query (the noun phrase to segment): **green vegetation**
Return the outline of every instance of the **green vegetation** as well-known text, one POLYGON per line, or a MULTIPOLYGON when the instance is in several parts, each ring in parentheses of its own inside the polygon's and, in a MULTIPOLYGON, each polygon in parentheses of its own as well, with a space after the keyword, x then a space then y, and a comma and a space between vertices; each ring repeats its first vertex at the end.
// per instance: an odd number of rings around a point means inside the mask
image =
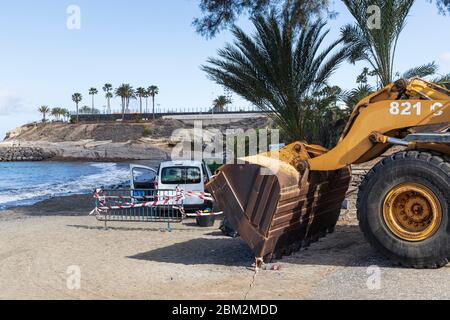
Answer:
POLYGON ((111 108, 111 100, 113 97, 113 92, 112 94, 113 88, 112 84, 106 83, 102 88, 105 93, 105 97, 107 100, 107 112, 110 112, 111 108))
POLYGON ((196 28, 197 32, 208 38, 213 37, 223 30, 233 26, 240 16, 245 14, 251 18, 255 18, 259 16, 265 16, 269 11, 276 12, 290 11, 295 19, 296 22, 303 23, 310 21, 313 16, 316 16, 328 11, 329 0, 256 0, 252 1, 232 0, 200 0, 200 9, 204 16, 194 19, 193 24, 196 28))
POLYGON ((152 128, 148 127, 145 127, 142 134, 143 137, 147 137, 152 135, 153 133, 153 132, 152 128))
MULTIPOLYGON (((315 104, 319 98, 323 99, 323 103, 337 100, 336 92, 328 88, 327 81, 331 75, 343 61, 349 57, 350 47, 342 45, 343 39, 336 40, 329 46, 319 52, 319 48, 328 32, 324 31, 325 23, 319 20, 299 28, 290 13, 286 12, 281 20, 273 13, 267 17, 259 16, 252 19, 257 33, 250 37, 240 28, 234 27, 232 31, 235 38, 234 44, 228 45, 218 52, 219 58, 210 58, 207 65, 202 67, 211 79, 228 88, 252 103, 262 110, 269 112, 290 141, 297 140, 306 141, 310 136, 311 117, 315 117, 315 104)), ((313 142, 325 144, 328 141, 318 140, 313 142)), ((317 138, 322 135, 314 135, 313 139, 317 138)))
POLYGON ((56 107, 51 109, 51 115, 56 119, 54 120, 59 121, 62 119, 66 119, 70 116, 70 112, 67 109, 56 107))
POLYGON ((152 97, 152 109, 153 119, 155 119, 155 98, 159 93, 159 89, 157 86, 153 85, 151 85, 147 90, 147 95, 150 97, 152 97))
POLYGON ((80 108, 80 113, 83 114, 87 114, 91 112, 91 108, 88 106, 84 106, 80 108))
MULTIPOLYGON (((325 13, 332 18, 333 14, 327 10, 328 1, 305 1, 295 0, 273 1, 269 0, 243 1, 213 1, 203 0, 200 5, 204 16, 193 21, 199 33, 211 38, 223 28, 234 24, 238 17, 245 13, 252 18, 256 33, 250 36, 236 26, 231 27, 235 39, 233 44, 228 44, 218 52, 218 57, 209 59, 203 69, 213 81, 236 93, 273 117, 288 142, 299 140, 332 147, 354 108, 361 100, 380 88, 400 78, 430 77, 438 73, 436 62, 426 63, 401 73, 394 71, 397 43, 415 0, 342 0, 355 19, 355 24, 348 24, 342 28, 340 37, 325 48, 321 45, 327 33, 323 31, 325 24, 319 17, 325 13), (330 76, 345 59, 351 62, 363 61, 368 64, 356 81, 358 86, 347 91, 328 83, 330 76), (376 21, 371 21, 374 5, 379 6, 380 22, 376 27, 376 21), (369 77, 376 77, 376 86, 369 84, 369 77)), ((450 86, 450 74, 445 74, 430 80, 446 87, 450 86)), ((450 0, 436 1, 441 13, 450 12, 450 0)))
POLYGON ((74 93, 72 96, 72 101, 75 102, 76 106, 76 121, 78 124, 79 120, 79 104, 82 100, 82 95, 79 93, 74 93))
MULTIPOLYGON (((272 10, 279 12, 287 10, 293 14, 299 24, 303 24, 310 21, 318 17, 326 15, 332 19, 336 14, 335 12, 330 12, 329 8, 333 1, 327 0, 255 0, 251 1, 245 0, 199 0, 199 6, 203 16, 194 19, 193 24, 198 33, 208 38, 216 36, 220 31, 228 29, 242 16, 247 16, 253 18, 259 15, 265 15, 272 10)), ((438 7, 439 13, 445 15, 450 13, 450 0, 424 0, 431 3, 435 3, 438 7)), ((355 2, 365 2, 365 0, 355 0, 355 2)), ((374 5, 378 1, 369 1, 374 5)))
POLYGON ((214 174, 222 165, 217 163, 218 162, 215 161, 207 163, 208 166, 211 172, 214 174))
POLYGON ((143 98, 146 98, 148 94, 146 89, 142 87, 140 87, 136 89, 136 94, 139 99, 140 107, 140 112, 142 115, 143 111, 143 98))
POLYGON ((100 110, 96 109, 97 108, 92 108, 88 106, 82 106, 84 107, 80 108, 80 113, 83 114, 100 114, 100 110))
POLYGON ((223 95, 219 95, 213 102, 213 107, 211 111, 214 113, 217 112, 222 112, 226 111, 226 106, 232 103, 232 101, 227 97, 223 95))
MULTIPOLYGON (((380 88, 400 78, 408 79, 415 77, 428 77, 436 74, 439 68, 435 62, 427 63, 419 66, 413 67, 401 74, 398 72, 394 72, 394 65, 398 39, 406 23, 407 17, 416 0, 343 0, 356 21, 354 25, 349 24, 343 27, 341 32, 345 42, 352 46, 352 54, 350 60, 353 63, 359 60, 364 60, 371 66, 372 70, 365 68, 359 79, 366 80, 357 82, 366 84, 354 90, 360 92, 353 97, 360 97, 371 89, 366 85, 368 76, 377 76, 377 87, 380 88), (388 21, 391 23, 382 23, 379 28, 375 28, 368 24, 368 14, 370 6, 377 5, 381 9, 380 12, 381 21, 388 21)), ((447 87, 450 74, 437 77, 431 81, 447 87)))
POLYGON ((340 108, 338 104, 345 96, 341 89, 336 86, 332 87, 328 86, 324 86, 322 89, 312 94, 313 95, 304 101, 305 112, 304 115, 304 124, 305 140, 311 143, 319 144, 327 148, 333 147, 338 141, 341 133, 345 125, 345 121, 341 120, 347 118, 350 114, 349 110, 344 108, 340 108))
POLYGON ((348 9, 355 19, 356 25, 349 24, 343 27, 342 34, 345 42, 352 45, 353 51, 350 59, 353 63, 359 60, 364 60, 370 64, 378 79, 379 88, 385 86, 392 82, 394 78, 394 62, 398 39, 405 25, 407 17, 415 0, 343 0, 348 9), (373 5, 378 6, 380 17, 379 26, 374 25, 368 20, 370 9, 373 5), (384 21, 389 21, 389 23, 381 23, 384 21))
POLYGON ((50 110, 51 111, 49 107, 45 105, 41 106, 38 110, 42 115, 43 117, 42 121, 44 124, 47 120, 46 117, 49 112, 50 114, 50 110))
POLYGON ((98 94, 98 90, 97 89, 92 87, 92 88, 89 89, 89 95, 93 96, 92 97, 92 110, 96 109, 95 108, 95 103, 94 96, 98 94))
MULTIPOLYGON (((140 113, 144 113, 143 106, 143 98, 146 102, 146 112, 148 112, 148 98, 152 96, 153 102, 153 115, 155 111, 155 98, 159 93, 159 88, 154 85, 151 86, 147 89, 140 87, 135 90, 133 88, 130 84, 123 84, 114 90, 112 83, 105 83, 102 88, 107 103, 105 112, 110 113, 111 111, 111 100, 115 96, 121 98, 122 118, 123 119, 126 112, 129 112, 129 108, 130 100, 139 98, 140 108, 140 113)), ((79 107, 81 102, 83 101, 83 96, 81 93, 77 92, 72 95, 72 100, 75 104, 76 110, 76 119, 71 120, 71 122, 79 123, 79 114, 99 114, 102 112, 95 107, 95 97, 99 92, 94 86, 88 90, 88 94, 92 96, 91 107, 87 106, 79 107)), ((49 110, 46 115, 50 113, 54 118, 57 121, 69 119, 71 115, 67 109, 63 108, 55 108, 49 110)))
POLYGON ((117 97, 120 97, 122 101, 122 120, 124 120, 125 114, 125 112, 129 109, 129 105, 130 99, 134 99, 136 97, 135 92, 133 88, 130 84, 123 84, 117 88, 115 93, 117 97))

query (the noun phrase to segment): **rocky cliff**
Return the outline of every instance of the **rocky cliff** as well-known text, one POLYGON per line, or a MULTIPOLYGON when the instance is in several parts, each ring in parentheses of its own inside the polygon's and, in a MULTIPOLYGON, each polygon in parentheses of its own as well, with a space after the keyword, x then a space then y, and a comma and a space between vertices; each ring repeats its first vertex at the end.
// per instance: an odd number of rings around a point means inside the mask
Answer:
MULTIPOLYGON (((107 160, 164 160, 169 159, 173 146, 182 138, 184 133, 173 134, 180 129, 193 129, 193 124, 189 121, 170 119, 160 119, 154 121, 138 123, 111 123, 69 124, 60 122, 41 124, 29 124, 16 129, 8 133, 4 141, 0 143, 0 154, 6 154, 10 155, 12 151, 6 151, 15 148, 17 155, 9 158, 17 160, 22 159, 26 160, 29 158, 20 156, 17 150, 17 145, 30 151, 35 148, 36 160, 41 150, 47 155, 53 155, 53 159, 77 159, 102 161, 107 160)), ((224 132, 228 129, 235 129, 266 128, 270 123, 266 117, 253 118, 237 119, 230 122, 219 121, 215 123, 210 121, 203 129, 218 129, 224 132)))

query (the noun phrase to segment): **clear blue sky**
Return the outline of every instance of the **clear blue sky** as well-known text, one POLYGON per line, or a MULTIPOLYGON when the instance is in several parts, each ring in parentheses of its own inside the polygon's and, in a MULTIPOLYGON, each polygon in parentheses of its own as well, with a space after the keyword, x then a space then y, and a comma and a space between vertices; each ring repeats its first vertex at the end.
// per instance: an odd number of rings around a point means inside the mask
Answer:
MULTIPOLYGON (((193 18, 199 16, 198 0, 136 0, 122 1, 100 0, 17 0, 2 2, 0 13, 0 141, 6 131, 24 123, 40 119, 36 109, 41 105, 73 108, 71 94, 78 91, 84 95, 84 103, 89 105, 88 87, 94 86, 100 90, 105 81, 117 86, 123 83, 131 83, 134 87, 155 84, 159 86, 161 92, 156 101, 164 108, 191 108, 211 105, 212 99, 224 91, 209 80, 199 68, 202 63, 227 41, 232 41, 229 32, 224 32, 212 40, 206 40, 197 34, 191 24, 193 18), (81 8, 81 30, 67 30, 67 6, 75 4, 81 8)), ((441 73, 450 73, 450 17, 439 16, 435 5, 422 0, 417 0, 400 40, 395 69, 403 72, 410 67, 435 60, 439 64, 441 73)), ((333 75, 332 83, 350 90, 354 85, 356 76, 362 70, 363 64, 355 66, 345 64, 333 75)), ((341 14, 328 25, 332 30, 327 40, 333 40, 339 33, 339 27, 353 20, 340 1, 336 0, 332 7, 341 14)), ((104 106, 103 94, 97 97, 97 106, 104 106)), ((243 18, 240 23, 246 29, 250 29, 250 23, 243 18)), ((242 106, 249 104, 235 97, 235 104, 242 106)), ((119 109, 120 101, 114 100, 113 109, 119 109)))

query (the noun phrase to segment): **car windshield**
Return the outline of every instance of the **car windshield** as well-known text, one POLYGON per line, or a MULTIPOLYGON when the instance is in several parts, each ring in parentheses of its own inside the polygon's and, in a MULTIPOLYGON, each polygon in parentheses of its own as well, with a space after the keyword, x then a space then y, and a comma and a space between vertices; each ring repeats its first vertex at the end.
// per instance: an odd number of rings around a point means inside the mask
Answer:
POLYGON ((200 168, 194 167, 168 167, 162 169, 161 178, 161 184, 197 184, 201 183, 201 173, 200 168))

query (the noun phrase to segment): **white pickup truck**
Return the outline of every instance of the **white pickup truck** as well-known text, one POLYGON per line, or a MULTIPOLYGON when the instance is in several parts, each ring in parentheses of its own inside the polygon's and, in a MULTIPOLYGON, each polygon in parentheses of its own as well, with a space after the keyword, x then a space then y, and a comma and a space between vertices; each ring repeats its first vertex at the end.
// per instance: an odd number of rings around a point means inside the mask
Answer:
MULTIPOLYGON (((175 190, 178 188, 188 191, 197 192, 205 192, 205 186, 211 178, 212 174, 209 168, 205 163, 200 161, 181 160, 179 161, 174 161, 162 162, 159 166, 157 170, 146 166, 138 165, 131 165, 131 187, 133 190, 146 189, 175 190)), ((184 204, 185 212, 194 212, 207 209, 212 209, 213 204, 196 197, 186 197, 184 204)))

